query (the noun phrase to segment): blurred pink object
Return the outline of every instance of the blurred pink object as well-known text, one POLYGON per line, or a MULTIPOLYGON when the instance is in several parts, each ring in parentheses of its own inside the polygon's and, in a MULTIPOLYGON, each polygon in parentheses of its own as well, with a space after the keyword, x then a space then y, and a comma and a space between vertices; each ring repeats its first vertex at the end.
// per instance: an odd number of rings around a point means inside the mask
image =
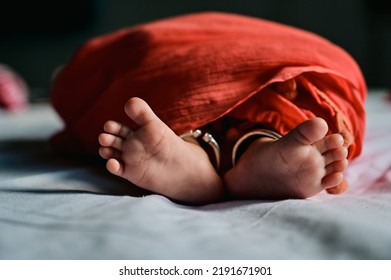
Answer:
POLYGON ((27 107, 28 103, 28 88, 25 82, 20 76, 7 66, 0 64, 0 108, 9 111, 17 111, 27 107))

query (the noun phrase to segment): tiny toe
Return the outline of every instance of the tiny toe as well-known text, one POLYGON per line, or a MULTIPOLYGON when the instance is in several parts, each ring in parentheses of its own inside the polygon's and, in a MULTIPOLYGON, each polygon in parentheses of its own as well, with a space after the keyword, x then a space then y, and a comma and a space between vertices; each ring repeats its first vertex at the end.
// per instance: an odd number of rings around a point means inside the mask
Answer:
POLYGON ((323 155, 325 160, 325 164, 326 166, 333 162, 338 161, 340 161, 346 159, 348 154, 348 151, 346 147, 342 147, 335 149, 327 152, 323 155))
POLYGON ((106 147, 102 147, 100 148, 99 149, 99 153, 101 157, 107 160, 107 159, 111 158, 110 153, 111 153, 111 149, 106 147))
POLYGON ((107 121, 104 125, 104 131, 111 134, 124 138, 126 138, 131 131, 131 129, 125 125, 119 123, 111 120, 109 121, 107 121))
POLYGON ((316 146, 320 153, 324 153, 330 150, 332 150, 340 147, 343 146, 344 142, 342 135, 338 134, 327 135, 323 140, 317 142, 316 145, 316 146))
POLYGON ((99 153, 101 157, 107 160, 111 158, 118 159, 120 159, 121 155, 121 153, 119 151, 109 147, 102 147, 99 149, 99 153))
POLYGON ((334 187, 340 184, 343 180, 343 174, 340 172, 337 172, 330 174, 323 177, 322 182, 321 181, 322 188, 326 189, 334 187))
POLYGON ((326 173, 327 175, 330 174, 337 172, 341 172, 345 171, 348 166, 348 160, 346 159, 342 160, 333 162, 326 166, 326 173))
POLYGON ((105 147, 110 147, 114 148, 118 150, 121 150, 122 146, 124 140, 121 138, 114 135, 105 133, 101 133, 98 139, 100 144, 105 147))
POLYGON ((341 183, 331 188, 329 188, 327 189, 327 193, 332 194, 339 194, 345 192, 349 187, 349 185, 345 178, 343 179, 341 183))
POLYGON ((119 161, 113 158, 111 158, 107 161, 106 166, 107 170, 111 173, 115 175, 122 176, 123 172, 123 167, 119 161))

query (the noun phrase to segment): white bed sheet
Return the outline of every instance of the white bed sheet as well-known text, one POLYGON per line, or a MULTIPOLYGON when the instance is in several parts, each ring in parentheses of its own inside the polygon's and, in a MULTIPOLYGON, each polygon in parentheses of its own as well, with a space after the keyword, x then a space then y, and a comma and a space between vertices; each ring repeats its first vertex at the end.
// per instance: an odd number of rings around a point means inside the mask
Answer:
POLYGON ((108 174, 103 167, 53 155, 47 140, 50 135, 61 127, 61 122, 47 104, 34 104, 26 111, 15 116, 0 112, 0 259, 391 259, 391 104, 384 91, 371 91, 367 102, 368 124, 364 151, 361 157, 351 164, 346 174, 351 186, 348 192, 339 196, 322 194, 307 200, 255 201, 237 201, 220 203, 197 207, 179 205, 159 195, 150 195, 108 174))

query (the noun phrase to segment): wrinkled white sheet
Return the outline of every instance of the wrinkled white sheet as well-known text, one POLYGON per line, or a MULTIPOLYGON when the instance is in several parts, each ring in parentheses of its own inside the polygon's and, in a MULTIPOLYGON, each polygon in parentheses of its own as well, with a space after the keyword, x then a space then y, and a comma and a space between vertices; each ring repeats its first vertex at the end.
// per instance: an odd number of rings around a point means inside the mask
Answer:
POLYGON ((100 165, 52 155, 47 139, 50 135, 61 127, 61 122, 47 104, 34 105, 27 111, 14 116, 0 111, 0 259, 7 259, 391 259, 391 102, 387 100, 384 92, 372 91, 367 101, 368 125, 363 155, 351 164, 346 174, 351 186, 349 191, 343 195, 337 196, 322 194, 307 200, 257 201, 241 201, 220 203, 199 207, 190 207, 177 204, 159 195, 149 195, 108 174, 100 165))

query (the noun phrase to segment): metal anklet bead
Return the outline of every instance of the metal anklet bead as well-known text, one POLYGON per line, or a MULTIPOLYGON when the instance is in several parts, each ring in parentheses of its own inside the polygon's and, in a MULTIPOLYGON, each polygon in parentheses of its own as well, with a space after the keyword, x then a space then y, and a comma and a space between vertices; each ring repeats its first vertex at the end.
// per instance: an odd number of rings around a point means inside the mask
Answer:
MULTIPOLYGON (((205 146, 200 140, 200 139, 210 147, 211 147, 213 151, 214 161, 211 160, 214 164, 215 169, 218 170, 220 167, 220 147, 218 143, 213 136, 209 133, 208 132, 204 133, 201 130, 197 129, 195 130, 191 130, 185 133, 180 135, 179 137, 186 141, 189 138, 197 141, 204 150, 205 150, 205 146)), ((206 152, 210 158, 210 152, 206 151, 206 152)))
POLYGON ((252 142, 257 139, 264 137, 270 138, 276 140, 280 139, 282 136, 274 131, 266 129, 254 129, 247 133, 246 133, 237 140, 232 150, 232 166, 234 166, 239 157, 240 157, 252 142))

